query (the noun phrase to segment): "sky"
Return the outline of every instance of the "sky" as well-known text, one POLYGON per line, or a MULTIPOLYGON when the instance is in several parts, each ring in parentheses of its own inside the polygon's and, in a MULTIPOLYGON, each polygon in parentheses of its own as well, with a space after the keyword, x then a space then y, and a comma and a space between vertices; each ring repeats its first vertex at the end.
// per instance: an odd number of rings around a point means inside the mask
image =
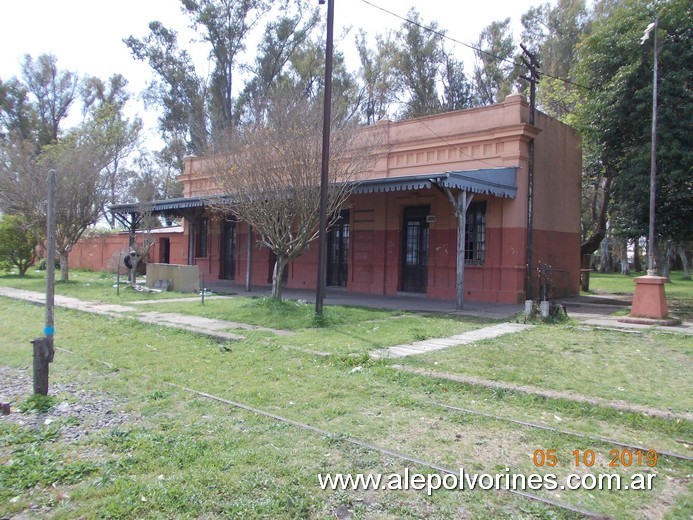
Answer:
MULTIPOLYGON (((144 63, 134 60, 122 40, 129 36, 142 37, 148 34, 149 21, 159 20, 170 29, 179 31, 179 41, 186 46, 200 65, 200 72, 207 73, 206 52, 199 43, 192 42, 194 34, 188 27, 188 19, 180 12, 180 0, 120 0, 116 3, 91 0, 0 0, 0 79, 5 80, 20 75, 22 57, 27 53, 35 58, 45 53, 56 56, 59 68, 73 71, 81 75, 97 76, 104 80, 118 72, 128 80, 131 92, 136 95, 142 92, 152 77, 151 69, 144 63)), ((359 27, 371 35, 397 29, 403 21, 369 4, 373 4, 404 17, 412 5, 419 11, 424 22, 437 21, 450 37, 465 43, 474 43, 483 29, 493 21, 511 17, 516 39, 521 35, 520 16, 532 6, 542 4, 547 0, 488 0, 482 1, 453 0, 335 0, 335 38, 347 27, 353 27, 347 37, 335 40, 335 47, 344 52, 350 69, 357 70, 358 62, 353 50, 353 41, 359 27)), ((473 57, 466 47, 449 42, 459 58, 464 60, 467 73, 472 71, 473 57)), ((148 117, 143 104, 135 99, 131 111, 151 122, 149 132, 154 132, 152 113, 148 117)), ((253 45, 248 48, 247 61, 252 60, 253 45)), ((322 8, 326 16, 326 4, 322 8)))

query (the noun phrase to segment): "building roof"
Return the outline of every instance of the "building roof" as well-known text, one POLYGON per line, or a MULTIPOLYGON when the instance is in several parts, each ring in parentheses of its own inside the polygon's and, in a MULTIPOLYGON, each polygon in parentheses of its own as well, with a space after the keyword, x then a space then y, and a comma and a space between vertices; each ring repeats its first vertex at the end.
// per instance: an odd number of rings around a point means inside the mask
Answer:
MULTIPOLYGON (((508 167, 504 168, 494 168, 415 175, 369 179, 357 182, 353 194, 403 191, 425 189, 434 187, 449 188, 470 191, 474 193, 492 195, 498 197, 515 198, 517 188, 516 177, 517 167, 508 167)), ((154 213, 175 213, 181 210, 204 207, 215 200, 229 199, 228 196, 217 195, 206 197, 185 197, 156 201, 147 204, 135 203, 114 205, 109 208, 111 212, 120 214, 149 212, 154 213)))

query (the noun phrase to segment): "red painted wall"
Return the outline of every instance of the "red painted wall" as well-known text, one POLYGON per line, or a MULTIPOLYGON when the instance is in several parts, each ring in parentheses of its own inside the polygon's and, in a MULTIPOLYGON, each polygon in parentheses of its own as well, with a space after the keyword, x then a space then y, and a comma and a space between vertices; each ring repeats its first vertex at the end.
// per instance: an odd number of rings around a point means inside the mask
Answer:
MULTIPOLYGON (((69 261, 70 267, 87 269, 98 271, 114 269, 120 253, 126 254, 128 250, 128 236, 126 232, 114 234, 97 235, 81 239, 75 245, 69 255, 69 261)), ((149 253, 149 261, 162 262, 161 239, 169 238, 170 252, 169 264, 187 264, 187 237, 182 231, 174 232, 157 232, 152 234, 154 243, 149 253)))

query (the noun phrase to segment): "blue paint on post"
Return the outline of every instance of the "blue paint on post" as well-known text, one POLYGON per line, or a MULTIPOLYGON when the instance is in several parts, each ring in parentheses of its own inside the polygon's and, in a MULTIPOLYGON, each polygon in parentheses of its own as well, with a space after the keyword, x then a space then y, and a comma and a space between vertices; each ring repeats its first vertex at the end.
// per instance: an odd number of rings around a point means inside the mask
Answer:
POLYGON ((45 335, 50 336, 54 335, 54 327, 50 326, 46 326, 44 329, 44 333, 45 335))

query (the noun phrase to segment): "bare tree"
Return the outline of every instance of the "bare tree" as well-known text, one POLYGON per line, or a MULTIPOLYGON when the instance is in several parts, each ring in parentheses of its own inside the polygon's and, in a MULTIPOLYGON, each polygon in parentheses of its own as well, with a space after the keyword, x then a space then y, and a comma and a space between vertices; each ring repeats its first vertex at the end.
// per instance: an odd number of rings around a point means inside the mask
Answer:
POLYGON ((47 173, 51 168, 57 171, 56 213, 56 251, 60 258, 62 282, 68 280, 68 254, 86 228, 98 219, 106 192, 101 171, 110 162, 106 152, 108 148, 103 141, 105 135, 89 130, 89 124, 68 133, 57 142, 43 147, 39 154, 29 142, 6 144, 0 148, 0 207, 5 213, 22 215, 38 236, 43 235, 46 215, 47 173))
MULTIPOLYGON (((206 165, 218 186, 227 196, 223 203, 210 197, 209 203, 216 209, 232 213, 239 219, 251 225, 260 242, 275 253, 276 259, 273 276, 272 298, 281 299, 283 269, 288 262, 302 254, 309 243, 317 238, 319 222, 322 134, 322 103, 320 99, 309 99, 296 91, 275 90, 269 97, 265 119, 243 127, 238 135, 228 139, 220 149, 226 152, 210 159, 206 165)), ((383 149, 382 133, 377 126, 360 131, 339 112, 335 112, 330 150, 329 226, 337 220, 339 211, 347 202, 359 173, 370 171, 383 149)))
POLYGON ((27 140, 20 141, 10 138, 0 142, 0 211, 7 214, 23 215, 26 223, 33 228, 41 227, 45 221, 45 209, 42 203, 46 196, 46 171, 42 181, 37 176, 38 146, 27 140))
POLYGON ((57 173, 56 208, 56 233, 55 237, 56 249, 60 259, 61 281, 68 281, 69 277, 68 255, 85 230, 97 220, 103 207, 103 199, 108 195, 104 183, 105 178, 101 173, 103 169, 110 161, 106 152, 106 144, 93 134, 77 130, 69 133, 57 143, 43 148, 40 159, 41 171, 45 172, 54 168, 57 173))

